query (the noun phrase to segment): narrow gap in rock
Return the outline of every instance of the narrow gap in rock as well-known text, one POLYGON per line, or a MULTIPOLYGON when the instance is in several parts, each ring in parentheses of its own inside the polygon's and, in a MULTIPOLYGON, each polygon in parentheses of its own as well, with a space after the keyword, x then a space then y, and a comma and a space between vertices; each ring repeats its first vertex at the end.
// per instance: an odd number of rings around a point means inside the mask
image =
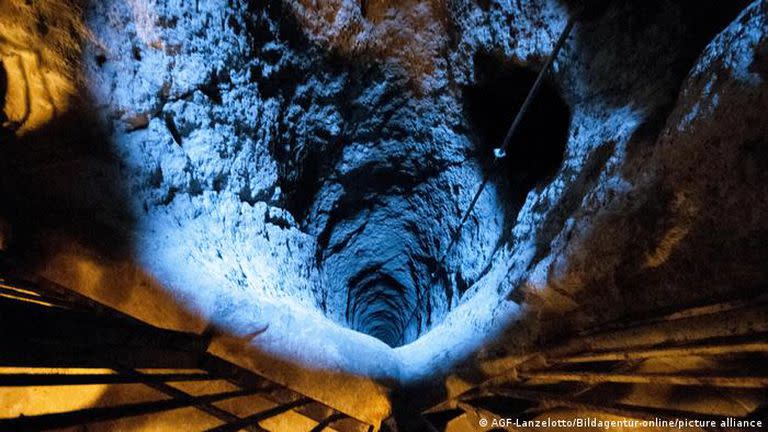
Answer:
POLYGON ((508 130, 536 79, 537 71, 530 68, 506 64, 489 54, 479 54, 475 60, 476 84, 465 88, 465 113, 472 127, 476 132, 476 153, 486 169, 492 169, 491 176, 497 183, 509 210, 508 223, 514 220, 525 198, 532 189, 550 180, 561 166, 567 142, 571 116, 570 109, 555 86, 545 80, 522 120, 520 126, 512 137, 506 156, 498 164, 492 164, 493 149, 500 146, 508 130))

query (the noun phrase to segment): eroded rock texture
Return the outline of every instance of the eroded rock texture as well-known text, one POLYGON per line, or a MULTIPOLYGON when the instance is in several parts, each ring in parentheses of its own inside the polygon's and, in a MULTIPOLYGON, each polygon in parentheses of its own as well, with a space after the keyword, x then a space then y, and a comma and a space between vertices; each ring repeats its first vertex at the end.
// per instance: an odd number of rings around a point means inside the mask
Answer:
MULTIPOLYGON (((165 289, 205 319, 238 334, 259 334, 253 343, 266 352, 291 362, 399 383, 432 382, 474 358, 493 359, 528 346, 554 331, 583 327, 626 314, 760 290, 766 281, 766 83, 766 3, 695 1, 612 2, 581 17, 502 164, 491 164, 490 151, 497 146, 568 18, 579 9, 577 2, 526 2, 350 1, 211 1, 207 2, 131 0, 83 4, 82 20, 89 30, 79 65, 81 97, 73 115, 56 118, 69 141, 57 135, 43 152, 30 151, 33 138, 16 138, 6 146, 3 196, 12 204, 5 217, 16 221, 22 238, 36 239, 48 256, 41 266, 75 286, 99 271, 105 281, 122 277, 114 263, 140 269, 136 280, 165 289), (440 259, 484 175, 491 179, 450 252, 440 259), (29 214, 55 215, 46 224, 32 223, 29 214), (72 262, 94 266, 94 271, 72 271, 72 262), (64 249, 52 239, 67 238, 64 249)), ((112 302, 130 303, 150 295, 140 289, 112 302)), ((50 132, 33 137, 51 141, 50 132)))
POLYGON ((766 3, 757 2, 743 12, 737 20, 707 46, 684 82, 674 107, 656 137, 649 137, 641 127, 627 143, 621 166, 613 172, 613 178, 597 185, 554 243, 548 259, 538 264, 540 274, 546 274, 547 291, 553 292, 552 302, 578 304, 584 319, 599 321, 620 313, 642 314, 656 308, 691 304, 739 292, 744 294, 761 292, 766 275, 759 263, 765 261, 765 249, 759 245, 766 233, 764 172, 756 167, 765 164, 765 139, 766 93, 761 63, 765 62, 766 3), (585 297, 578 294, 583 289, 591 294, 585 297), (618 193, 609 184, 621 185, 618 193))

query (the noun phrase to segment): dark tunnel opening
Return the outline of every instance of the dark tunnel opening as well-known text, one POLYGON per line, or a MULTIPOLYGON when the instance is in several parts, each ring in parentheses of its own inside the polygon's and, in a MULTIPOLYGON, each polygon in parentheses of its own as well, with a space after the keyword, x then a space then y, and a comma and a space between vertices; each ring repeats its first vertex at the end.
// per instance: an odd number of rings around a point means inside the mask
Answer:
POLYGON ((493 150, 501 145, 508 130, 536 79, 539 72, 530 68, 507 64, 489 54, 479 54, 475 60, 476 85, 464 88, 465 113, 475 133, 477 157, 489 172, 491 180, 497 182, 503 201, 509 210, 508 224, 514 220, 528 193, 534 188, 551 180, 562 164, 568 138, 571 115, 570 109, 555 86, 546 79, 526 112, 519 127, 511 138, 505 157, 494 162, 493 150))
POLYGON ((409 290, 394 278, 378 270, 365 273, 350 281, 347 300, 346 319, 350 328, 377 338, 391 347, 397 347, 403 345, 409 338, 409 331, 414 324, 406 312, 414 309, 409 294, 409 290))
MULTIPOLYGON (((337 289, 345 300, 334 304, 344 308, 339 318, 351 329, 376 338, 394 348, 411 343, 441 318, 472 284, 461 268, 452 273, 437 262, 425 239, 419 237, 429 232, 409 223, 391 225, 391 237, 383 237, 365 226, 379 224, 388 225, 394 219, 382 219, 376 211, 388 212, 383 196, 398 197, 411 187, 409 181, 389 167, 370 167, 358 177, 343 180, 344 194, 320 235, 318 261, 335 277, 350 275, 337 289), (389 249, 401 250, 403 255, 387 260, 376 254, 389 249)), ((492 149, 499 146, 537 76, 536 70, 507 63, 490 55, 481 55, 475 58, 476 84, 465 88, 463 96, 464 111, 473 135, 474 146, 469 151, 470 156, 478 160, 497 187, 498 197, 504 208, 500 221, 508 227, 513 223, 526 196, 533 188, 550 180, 561 166, 568 136, 571 116, 570 110, 555 86, 547 81, 537 95, 512 140, 507 156, 495 164, 492 149)), ((294 203, 304 202, 305 211, 316 197, 316 189, 308 187, 301 180, 319 181, 326 168, 319 163, 303 172, 297 181, 305 194, 289 194, 294 203)), ((474 190, 482 180, 478 177, 475 183, 465 185, 474 190)), ((390 215, 397 220, 408 215, 395 212, 390 215)), ((439 239, 448 245, 449 239, 439 239)))

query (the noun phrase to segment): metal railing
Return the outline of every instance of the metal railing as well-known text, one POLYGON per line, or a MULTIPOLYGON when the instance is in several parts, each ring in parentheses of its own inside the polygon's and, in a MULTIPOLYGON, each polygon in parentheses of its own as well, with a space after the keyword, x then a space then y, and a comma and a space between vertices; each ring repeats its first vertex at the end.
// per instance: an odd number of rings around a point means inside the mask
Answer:
MULTIPOLYGON (((713 422, 719 425, 737 421, 765 420, 768 413, 768 365, 768 302, 765 297, 712 304, 635 320, 618 320, 579 334, 541 351, 509 358, 507 370, 425 411, 423 415, 437 431, 444 431, 450 421, 464 415, 475 423, 481 419, 531 419, 553 410, 563 409, 642 421, 686 419, 713 422), (703 410, 674 400, 664 401, 661 395, 682 393, 655 390, 685 388, 685 394, 698 395, 705 390, 726 400, 735 400, 748 391, 759 400, 759 404, 729 411, 726 403, 714 411, 703 410), (639 387, 661 396, 651 403, 646 399, 623 398, 639 387)), ((706 430, 723 430, 717 427, 706 430)))
POLYGON ((210 336, 201 335, 158 328, 49 281, 41 280, 35 283, 0 275, 0 328, 4 341, 0 358, 0 388, 59 386, 142 384, 166 395, 168 399, 137 402, 10 418, 0 418, 0 430, 33 431, 56 429, 139 416, 153 415, 177 409, 193 407, 221 421, 221 425, 209 430, 220 432, 241 430, 266 431, 259 423, 292 412, 316 422, 311 431, 332 430, 343 432, 371 432, 374 427, 262 376, 207 352, 210 336), (270 407, 255 414, 242 417, 217 406, 219 402, 257 394, 270 407), (202 395, 191 395, 170 383, 217 381, 223 380, 235 385, 237 389, 202 395), (77 373, 50 373, 51 368, 85 368, 77 373), (24 373, 7 373, 8 368, 23 368, 24 373), (152 368, 153 373, 139 371, 152 368), (178 370, 192 370, 182 374, 178 370), (107 368, 112 373, 102 373, 107 368))

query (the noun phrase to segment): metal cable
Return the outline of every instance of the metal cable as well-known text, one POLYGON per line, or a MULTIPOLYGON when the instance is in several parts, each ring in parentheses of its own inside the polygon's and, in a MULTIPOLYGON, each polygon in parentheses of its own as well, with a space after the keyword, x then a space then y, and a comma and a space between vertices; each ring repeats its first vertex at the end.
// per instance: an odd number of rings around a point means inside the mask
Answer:
MULTIPOLYGON (((506 134, 501 146, 495 149, 491 168, 495 167, 499 159, 506 157, 506 151, 521 122, 543 82, 545 77, 569 36, 580 14, 576 13, 570 17, 551 53, 539 73, 536 80, 531 88, 506 134)), ((443 264, 449 252, 458 242, 463 228, 489 181, 493 168, 485 173, 482 181, 456 229, 452 233, 450 241, 437 262, 435 270, 430 275, 430 285, 436 281, 437 271, 443 264)), ((419 306, 416 304, 405 322, 407 326, 402 329, 401 342, 408 324, 412 321, 419 306)))

